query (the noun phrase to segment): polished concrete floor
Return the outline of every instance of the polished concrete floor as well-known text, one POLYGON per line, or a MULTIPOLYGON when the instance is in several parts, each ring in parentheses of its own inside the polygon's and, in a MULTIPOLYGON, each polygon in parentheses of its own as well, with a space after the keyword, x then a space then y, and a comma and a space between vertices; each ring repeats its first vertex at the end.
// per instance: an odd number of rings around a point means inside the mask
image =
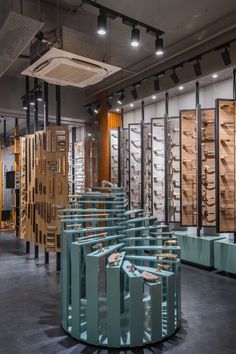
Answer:
POLYGON ((55 258, 51 256, 49 267, 44 265, 44 256, 41 252, 39 261, 35 261, 32 256, 28 258, 24 255, 25 248, 24 241, 16 240, 13 235, 0 233, 0 319, 1 323, 0 334, 0 353, 7 354, 34 354, 43 353, 48 354, 61 353, 70 354, 131 353, 146 354, 150 353, 195 354, 230 354, 236 353, 236 279, 212 271, 208 271, 185 265, 182 266, 182 327, 174 336, 158 345, 146 347, 141 349, 125 350, 109 350, 83 345, 65 334, 60 326, 59 307, 59 273, 55 271, 55 258))

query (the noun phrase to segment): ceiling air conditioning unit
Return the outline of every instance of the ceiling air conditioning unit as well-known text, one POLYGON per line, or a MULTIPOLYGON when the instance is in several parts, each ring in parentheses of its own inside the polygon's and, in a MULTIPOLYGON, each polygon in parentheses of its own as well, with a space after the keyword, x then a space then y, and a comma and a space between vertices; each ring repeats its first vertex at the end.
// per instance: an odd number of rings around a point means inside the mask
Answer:
POLYGON ((34 54, 36 58, 30 66, 21 73, 25 75, 41 79, 53 84, 63 86, 73 86, 83 88, 97 83, 109 76, 120 70, 120 68, 95 59, 96 58, 101 58, 102 54, 101 52, 102 48, 98 51, 94 52, 94 44, 88 42, 85 38, 81 38, 81 34, 71 29, 63 27, 63 34, 61 42, 63 50, 54 46, 45 51, 45 47, 40 56, 38 52, 38 47, 34 54), (90 54, 90 58, 86 56, 90 54))

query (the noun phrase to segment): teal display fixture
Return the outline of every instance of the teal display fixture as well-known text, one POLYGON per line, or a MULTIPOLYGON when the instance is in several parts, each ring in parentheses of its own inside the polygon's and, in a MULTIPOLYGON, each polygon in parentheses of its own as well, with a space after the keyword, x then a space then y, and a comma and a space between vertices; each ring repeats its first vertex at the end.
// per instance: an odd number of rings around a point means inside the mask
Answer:
POLYGON ((221 271, 227 272, 232 274, 236 274, 236 244, 226 239, 221 240, 217 241, 214 244, 214 251, 215 255, 214 260, 214 268, 221 271))
POLYGON ((78 340, 94 345, 113 348, 128 347, 136 347, 158 342, 171 335, 180 327, 181 321, 180 266, 180 248, 177 243, 174 233, 165 225, 159 223, 156 218, 145 214, 142 209, 128 211, 124 189, 115 187, 105 188, 95 188, 89 192, 70 198, 67 209, 63 210, 61 216, 62 268, 61 273, 61 322, 65 331, 78 340), (116 262, 111 262, 111 255, 118 257, 116 262))
POLYGON ((190 233, 186 231, 176 231, 175 234, 178 240, 178 243, 181 249, 181 260, 199 265, 210 268, 214 267, 214 245, 216 241, 223 239, 223 237, 215 236, 203 236, 199 237, 190 233))

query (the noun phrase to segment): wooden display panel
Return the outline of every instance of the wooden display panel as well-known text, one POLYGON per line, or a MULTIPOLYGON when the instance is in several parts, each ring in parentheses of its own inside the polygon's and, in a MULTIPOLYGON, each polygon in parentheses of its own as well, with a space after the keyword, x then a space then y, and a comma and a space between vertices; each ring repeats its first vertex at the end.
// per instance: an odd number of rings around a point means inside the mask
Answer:
POLYGON ((118 138, 119 140, 118 133, 118 128, 112 128, 114 129, 110 129, 110 180, 113 184, 117 184, 118 186, 118 167, 119 149, 119 145, 118 138))
POLYGON ((214 109, 202 109, 201 113, 202 151, 202 226, 215 226, 216 222, 215 207, 215 113, 214 109))
POLYGON ((37 215, 36 220, 36 243, 44 245, 47 252, 56 252, 60 251, 60 230, 59 211, 65 207, 67 202, 68 194, 68 131, 67 127, 61 126, 53 126, 47 128, 46 131, 38 132, 35 134, 36 138, 36 162, 37 166, 36 183, 37 187, 36 192, 37 215))
POLYGON ((22 239, 26 239, 26 210, 27 209, 26 182, 26 138, 21 136, 20 141, 20 238, 22 239))
POLYGON ((144 127, 143 136, 143 144, 144 160, 143 158, 144 166, 143 172, 144 182, 144 207, 145 211, 152 213, 152 149, 151 151, 152 145, 152 134, 151 132, 152 128, 150 123, 146 123, 143 127, 144 127))
POLYGON ((120 130, 120 152, 119 150, 120 158, 121 178, 121 186, 125 188, 127 198, 129 201, 129 155, 130 157, 129 150, 129 132, 127 128, 120 130))
POLYGON ((141 207, 141 124, 129 124, 129 181, 129 185, 130 209, 137 209, 141 207))
POLYGON ((25 229, 25 241, 35 241, 35 134, 30 134, 25 137, 25 163, 26 183, 25 187, 26 193, 26 208, 25 229))
POLYGON ((164 118, 152 118, 151 123, 152 147, 152 209, 153 215, 158 217, 158 220, 164 220, 165 212, 165 177, 164 142, 164 118))
POLYGON ((216 158, 217 188, 216 196, 217 196, 216 208, 217 216, 217 232, 235 232, 236 228, 235 221, 235 101, 233 100, 220 99, 216 101, 216 137, 217 141, 216 158))
POLYGON ((168 154, 168 165, 167 169, 168 179, 168 206, 169 222, 174 223, 180 223, 180 159, 179 126, 179 117, 169 117, 167 122, 168 124, 168 140, 167 144, 168 154))
POLYGON ((196 115, 196 110, 185 110, 180 112, 180 151, 181 169, 180 173, 181 185, 181 226, 196 226, 197 222, 197 138, 196 115))

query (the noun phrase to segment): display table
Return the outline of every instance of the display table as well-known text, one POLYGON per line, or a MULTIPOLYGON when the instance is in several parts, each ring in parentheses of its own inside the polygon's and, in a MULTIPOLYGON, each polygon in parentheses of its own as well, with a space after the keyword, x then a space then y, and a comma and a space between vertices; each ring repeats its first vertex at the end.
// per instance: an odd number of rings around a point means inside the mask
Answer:
POLYGON ((217 270, 224 271, 229 273, 236 274, 236 244, 235 244, 230 241, 226 239, 221 240, 217 241, 214 244, 214 266, 217 270))
POLYGON ((136 347, 158 342, 171 335, 179 328, 181 321, 180 259, 180 250, 173 232, 168 230, 168 227, 157 222, 156 218, 150 217, 137 210, 133 219, 129 219, 135 212, 119 211, 123 208, 116 196, 106 204, 105 198, 102 208, 107 216, 100 219, 94 215, 101 213, 100 209, 95 205, 98 199, 94 200, 83 194, 83 204, 78 199, 74 201, 76 207, 62 211, 61 221, 62 229, 61 239, 62 250, 61 291, 61 322, 64 329, 75 338, 90 344, 117 348, 122 347, 136 347), (110 257, 119 256, 117 261, 112 263, 110 257))
POLYGON ((181 260, 189 262, 206 267, 214 267, 214 244, 216 241, 224 239, 224 237, 214 236, 204 236, 198 237, 192 234, 187 231, 176 231, 175 234, 178 240, 178 243, 181 249, 181 260))

